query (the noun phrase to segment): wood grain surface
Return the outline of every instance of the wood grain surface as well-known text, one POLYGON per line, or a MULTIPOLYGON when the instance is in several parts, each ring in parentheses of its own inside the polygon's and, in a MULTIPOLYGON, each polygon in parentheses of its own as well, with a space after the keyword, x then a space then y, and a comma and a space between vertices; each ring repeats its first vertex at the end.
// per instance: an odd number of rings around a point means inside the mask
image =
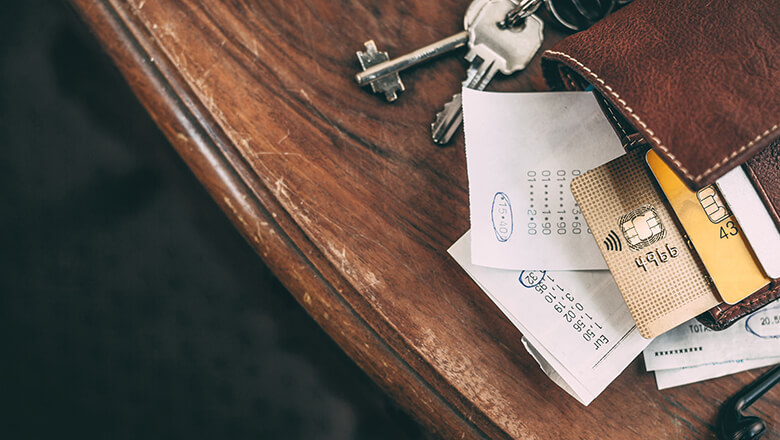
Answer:
MULTIPOLYGON (((396 55, 459 31, 468 1, 357 1, 241 0, 218 2, 179 0, 71 0, 75 8, 97 36, 158 125, 226 214, 304 308, 375 381, 436 435, 445 438, 586 439, 712 439, 718 405, 761 373, 757 371, 661 392, 637 360, 589 407, 583 407, 548 379, 521 345, 519 333, 449 256, 445 250, 469 228, 468 194, 462 134, 450 148, 434 147, 428 128, 435 112, 458 88, 464 74, 463 52, 420 66, 402 76, 408 88, 393 105, 355 85, 353 76, 359 67, 355 54, 365 40, 374 39, 380 49, 396 55)), ((526 72, 491 85, 496 90, 544 90, 537 57, 526 72)), ((775 390, 754 407, 776 429, 764 438, 778 438, 780 390, 775 390)), ((563 36, 548 29, 546 48, 563 36)))

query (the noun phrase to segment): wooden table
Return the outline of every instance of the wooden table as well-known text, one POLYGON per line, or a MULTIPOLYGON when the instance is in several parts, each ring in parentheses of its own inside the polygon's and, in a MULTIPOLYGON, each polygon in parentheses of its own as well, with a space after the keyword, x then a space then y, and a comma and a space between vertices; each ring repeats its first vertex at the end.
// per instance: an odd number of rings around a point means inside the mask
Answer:
MULTIPOLYGON (((467 182, 462 134, 451 147, 437 148, 430 142, 429 125, 435 112, 457 90, 464 75, 463 52, 414 69, 403 76, 408 88, 393 105, 355 85, 353 76, 359 67, 355 55, 364 40, 375 39, 380 48, 396 55, 459 31, 467 0, 386 2, 364 1, 237 0, 229 2, 179 0, 72 0, 73 5, 107 50, 153 118, 202 183, 265 262, 316 321, 385 390, 430 430, 445 438, 612 439, 711 439, 719 404, 757 376, 757 371, 661 392, 637 360, 589 407, 583 407, 548 379, 521 345, 519 333, 445 251, 469 227, 467 182)), ((498 82, 493 88, 504 90, 545 90, 537 59, 523 75, 498 82)), ((778 438, 780 390, 775 390, 754 408, 776 429, 764 438, 778 438)), ((548 28, 546 48, 562 37, 548 28)))

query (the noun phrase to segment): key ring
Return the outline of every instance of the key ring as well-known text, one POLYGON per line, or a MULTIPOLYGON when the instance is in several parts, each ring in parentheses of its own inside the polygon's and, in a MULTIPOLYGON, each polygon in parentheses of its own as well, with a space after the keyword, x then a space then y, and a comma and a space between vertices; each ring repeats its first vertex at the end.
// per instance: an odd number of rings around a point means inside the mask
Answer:
MULTIPOLYGON (((603 18, 614 10, 616 5, 616 0, 546 0, 547 9, 552 17, 561 25, 568 29, 575 31, 581 31, 587 29, 597 21, 603 18)), ((621 2, 624 4, 629 2, 621 2)))
POLYGON ((504 30, 517 27, 523 23, 525 19, 536 11, 543 1, 544 0, 520 0, 520 2, 512 9, 507 13, 503 20, 497 23, 498 27, 504 30))
POLYGON ((616 9, 629 3, 633 0, 520 0, 506 15, 503 20, 497 23, 498 27, 502 29, 508 29, 522 26, 525 19, 536 11, 542 3, 546 3, 546 8, 551 18, 560 25, 575 32, 584 30, 616 9))

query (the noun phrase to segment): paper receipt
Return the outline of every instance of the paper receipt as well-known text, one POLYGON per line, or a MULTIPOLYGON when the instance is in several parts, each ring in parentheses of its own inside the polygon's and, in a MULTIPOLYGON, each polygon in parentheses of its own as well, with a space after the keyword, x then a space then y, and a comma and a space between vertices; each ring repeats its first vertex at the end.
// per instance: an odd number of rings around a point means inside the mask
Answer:
POLYGON ((713 331, 694 319, 685 323, 655 339, 644 352, 645 363, 648 370, 660 370, 738 361, 780 357, 780 303, 769 305, 740 320, 727 329, 720 331, 713 331))
POLYGON ((448 251, 520 331, 536 350, 532 355, 544 358, 545 372, 554 380, 563 380, 566 384, 565 388, 586 405, 605 389, 646 346, 650 342, 640 336, 618 289, 608 271, 509 271, 477 266, 470 263, 470 237, 468 232, 448 251), (549 368, 554 369, 557 375, 551 375, 549 368))
POLYGON ((572 270, 607 269, 606 264, 570 191, 571 180, 589 170, 623 154, 622 146, 591 92, 509 93, 494 93, 463 89, 464 125, 470 196, 473 264, 497 268, 517 270, 572 270))

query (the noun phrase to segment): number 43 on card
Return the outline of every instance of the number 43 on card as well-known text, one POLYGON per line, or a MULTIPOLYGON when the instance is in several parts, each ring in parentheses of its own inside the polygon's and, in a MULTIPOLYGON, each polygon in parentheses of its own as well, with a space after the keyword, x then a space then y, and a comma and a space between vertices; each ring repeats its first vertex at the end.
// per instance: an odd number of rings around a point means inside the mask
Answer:
POLYGON ((727 221, 725 225, 720 227, 720 239, 727 239, 733 236, 738 236, 739 231, 735 222, 730 220, 731 221, 727 221))

